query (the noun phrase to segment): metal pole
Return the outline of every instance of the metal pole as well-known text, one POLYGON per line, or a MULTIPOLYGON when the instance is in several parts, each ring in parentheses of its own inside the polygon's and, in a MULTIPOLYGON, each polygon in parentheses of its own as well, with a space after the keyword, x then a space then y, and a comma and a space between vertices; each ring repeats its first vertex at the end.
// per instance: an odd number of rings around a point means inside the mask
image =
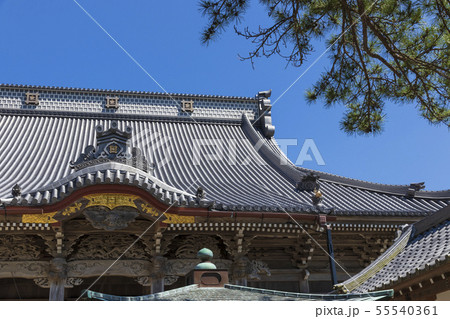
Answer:
POLYGON ((327 243, 329 258, 331 277, 331 281, 332 279, 333 286, 337 284, 337 278, 335 262, 334 255, 334 251, 332 242, 331 227, 328 225, 326 225, 327 237, 327 243))

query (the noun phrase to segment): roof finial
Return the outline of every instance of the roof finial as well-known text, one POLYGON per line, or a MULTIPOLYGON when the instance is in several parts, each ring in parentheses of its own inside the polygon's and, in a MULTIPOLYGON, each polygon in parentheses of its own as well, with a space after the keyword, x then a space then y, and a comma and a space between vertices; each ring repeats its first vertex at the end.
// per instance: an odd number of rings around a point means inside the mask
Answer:
POLYGON ((314 205, 315 206, 319 208, 321 208, 325 205, 322 204, 323 196, 323 195, 319 189, 316 188, 313 190, 314 194, 311 198, 314 205))
POLYGON ((213 258, 213 253, 210 249, 206 248, 203 248, 199 250, 197 254, 197 258, 201 259, 202 262, 196 265, 195 269, 217 269, 217 268, 211 261, 213 258))
POLYGON ((21 187, 16 183, 13 187, 11 193, 13 197, 19 197, 21 194, 21 187))
POLYGON ((259 110, 260 114, 258 118, 260 122, 265 137, 270 138, 274 136, 275 126, 272 125, 271 112, 272 105, 271 104, 269 98, 271 95, 272 89, 267 91, 260 91, 257 96, 259 105, 259 110))
POLYGON ((312 191, 317 190, 320 188, 319 179, 320 179, 318 175, 317 175, 312 172, 310 172, 310 173, 302 177, 301 181, 299 181, 296 185, 297 190, 304 191, 312 191))
POLYGON ((263 91, 259 91, 258 94, 258 98, 269 98, 271 95, 272 91, 271 89, 269 90, 263 91))
POLYGON ((196 192, 196 197, 198 201, 199 199, 199 201, 205 198, 206 197, 206 193, 204 189, 200 186, 199 186, 196 192))
POLYGON ((414 197, 416 192, 421 190, 425 188, 425 183, 423 182, 419 182, 421 183, 411 183, 407 191, 406 196, 406 197, 411 198, 413 198, 414 197))

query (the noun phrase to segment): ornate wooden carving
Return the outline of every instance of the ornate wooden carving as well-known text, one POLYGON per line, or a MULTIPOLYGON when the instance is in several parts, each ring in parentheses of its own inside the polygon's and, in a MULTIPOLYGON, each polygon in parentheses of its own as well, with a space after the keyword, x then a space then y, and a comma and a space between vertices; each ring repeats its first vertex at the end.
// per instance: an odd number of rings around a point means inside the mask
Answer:
POLYGON ((291 262, 293 266, 300 268, 304 268, 308 267, 308 263, 312 258, 315 250, 315 246, 311 238, 309 237, 306 238, 301 236, 297 238, 297 242, 296 245, 287 248, 284 250, 292 256, 291 262))
POLYGON ((170 276, 165 276, 164 279, 164 284, 165 286, 169 286, 175 283, 179 278, 179 276, 173 275, 168 275, 170 276))
POLYGON ((74 245, 77 241, 82 235, 80 234, 66 234, 65 233, 63 242, 64 252, 64 256, 68 256, 73 252, 74 246, 74 245))
POLYGON ((259 260, 252 260, 247 263, 247 275, 248 279, 256 280, 260 280, 262 275, 270 276, 272 274, 271 273, 267 264, 259 260))
POLYGON ((142 202, 138 196, 134 195, 123 194, 117 193, 103 193, 101 194, 93 194, 82 197, 88 201, 86 207, 99 206, 103 206, 108 208, 112 210, 118 207, 123 207, 121 206, 137 208, 136 201, 142 202))
POLYGON ((115 260, 79 260, 77 261, 72 261, 68 262, 67 273, 69 277, 73 277, 84 278, 102 275, 114 262, 114 265, 104 274, 107 276, 121 276, 132 277, 151 276, 152 261, 136 260, 119 260, 115 262, 115 260))
POLYGON ((244 229, 240 229, 233 235, 224 235, 218 234, 222 239, 226 247, 228 254, 234 259, 241 257, 239 256, 247 255, 249 251, 252 240, 257 236, 244 236, 244 229))
POLYGON ((127 227, 129 223, 133 222, 138 215, 137 211, 131 208, 124 207, 111 210, 101 206, 96 207, 88 208, 83 211, 83 213, 87 219, 91 222, 92 226, 97 229, 103 229, 109 231, 123 229, 127 227))
MULTIPOLYGON (((81 278, 68 278, 65 280, 64 287, 65 288, 72 288, 75 286, 81 285, 83 283, 83 279, 81 278)), ((34 280, 35 284, 42 288, 50 288, 50 284, 49 279, 45 277, 40 277, 42 278, 35 278, 34 280)))
POLYGON ((47 234, 38 233, 37 235, 43 239, 45 243, 46 246, 45 251, 50 255, 54 257, 56 257, 57 253, 57 249, 56 244, 57 244, 55 236, 55 234, 47 234))
POLYGON ((165 255, 169 252, 170 246, 171 243, 174 238, 175 236, 176 238, 176 234, 170 234, 164 233, 160 241, 159 250, 159 254, 164 256, 165 255))
POLYGON ((218 245, 219 243, 217 239, 213 237, 205 235, 190 235, 183 238, 183 240, 179 242, 179 247, 176 249, 175 254, 176 258, 185 259, 191 259, 196 257, 198 251, 203 248, 207 248, 211 250, 216 258, 220 258, 221 254, 218 245))
POLYGON ((35 284, 42 288, 49 288, 50 286, 50 284, 48 278, 44 277, 40 277, 42 278, 35 278, 34 280, 35 284))
POLYGON ((0 236, 0 260, 10 261, 23 260, 38 260, 43 250, 43 248, 36 245, 34 243, 36 240, 36 236, 10 235, 0 236))
POLYGON ((66 281, 65 288, 72 288, 73 286, 77 286, 82 284, 84 280, 81 278, 76 278, 70 277, 72 278, 67 278, 66 281))
POLYGON ((77 243, 73 246, 73 250, 68 259, 71 260, 112 260, 116 259, 124 253, 128 248, 128 251, 123 255, 123 259, 144 260, 151 258, 146 254, 146 248, 142 242, 138 241, 133 244, 137 237, 133 235, 123 234, 93 234, 81 237, 77 243))
POLYGON ((49 261, 24 261, 2 262, 0 260, 0 278, 11 278, 12 275, 16 278, 25 278, 29 279, 43 277, 47 277, 48 273, 49 265, 49 261))
MULTIPOLYGON (((104 193, 98 194, 87 195, 61 210, 54 213, 48 213, 46 218, 52 218, 51 222, 55 222, 75 217, 83 212, 88 219, 94 224, 94 227, 103 229, 108 228, 120 229, 116 224, 120 223, 120 227, 125 228, 127 223, 131 223, 140 211, 144 216, 155 217, 160 216, 161 212, 151 205, 141 200, 140 196, 116 193, 104 193), (126 209, 128 208, 133 208, 137 211, 126 209)), ((47 222, 44 218, 43 214, 27 214, 26 218, 42 222, 47 222)), ((177 214, 171 217, 170 215, 164 219, 176 218, 177 214)))
POLYGON ((233 282, 237 284, 246 285, 246 279, 250 277, 255 279, 259 278, 258 265, 257 263, 253 264, 251 260, 247 256, 250 249, 251 242, 257 236, 244 236, 244 229, 239 229, 234 236, 221 236, 226 246, 226 249, 233 261, 230 267, 230 277, 233 282))
POLYGON ((152 278, 149 276, 143 276, 135 278, 135 281, 139 283, 140 285, 145 286, 151 286, 152 284, 152 278))

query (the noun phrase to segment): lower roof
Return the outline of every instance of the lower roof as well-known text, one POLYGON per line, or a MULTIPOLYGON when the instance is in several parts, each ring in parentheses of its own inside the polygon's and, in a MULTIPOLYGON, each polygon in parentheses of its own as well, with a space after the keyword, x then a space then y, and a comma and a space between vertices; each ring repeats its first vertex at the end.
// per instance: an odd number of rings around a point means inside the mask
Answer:
POLYGON ((310 301, 314 300, 319 301, 343 301, 347 300, 356 301, 377 300, 385 298, 389 298, 393 296, 393 290, 379 291, 375 293, 365 294, 348 294, 344 295, 296 293, 232 285, 225 285, 225 287, 215 287, 201 288, 196 284, 159 293, 148 295, 132 297, 118 296, 105 294, 88 290, 86 292, 87 298, 108 301, 148 301, 152 300, 157 301, 290 301, 310 301))
POLYGON ((403 280, 408 278, 412 278, 417 274, 443 265, 446 267, 446 271, 450 271, 450 207, 446 207, 440 211, 408 227, 389 249, 370 265, 359 273, 346 281, 337 285, 337 289, 358 293, 364 293, 381 289, 391 288, 403 280))

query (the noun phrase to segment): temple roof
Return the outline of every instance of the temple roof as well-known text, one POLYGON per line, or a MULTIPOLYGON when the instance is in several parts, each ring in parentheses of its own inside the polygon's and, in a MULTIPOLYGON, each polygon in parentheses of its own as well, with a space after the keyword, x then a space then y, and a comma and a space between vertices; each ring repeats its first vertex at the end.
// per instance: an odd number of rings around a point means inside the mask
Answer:
POLYGON ((212 288, 214 287, 201 288, 196 284, 174 289, 159 293, 149 295, 130 297, 109 295, 88 290, 86 292, 86 298, 108 301, 313 301, 344 301, 348 300, 355 301, 371 301, 389 298, 394 294, 392 290, 379 291, 375 293, 367 294, 317 294, 297 293, 256 288, 226 284, 224 287, 212 288))
MULTIPOLYGON (((254 98, 175 94, 168 95, 159 93, 0 85, 0 201, 13 205, 35 206, 56 203, 80 188, 98 184, 134 185, 147 191, 165 204, 192 207, 201 206, 216 210, 235 211, 276 211, 303 212, 332 211, 338 215, 415 216, 425 216, 448 205, 450 201, 450 191, 432 192, 422 191, 420 185, 388 185, 366 182, 310 170, 293 165, 281 151, 272 135, 274 128, 271 124, 269 101, 266 93, 254 98), (99 127, 106 132, 114 127, 117 132, 130 132, 116 139, 129 137, 130 148, 138 150, 149 164, 148 171, 126 162, 83 163, 83 156, 90 147, 99 147, 99 127), (312 205, 313 189, 297 187, 310 177, 317 178, 323 197, 323 206, 312 205), (21 188, 20 196, 12 197, 11 190, 17 183, 21 188), (199 201, 196 194, 199 187, 205 190, 206 196, 199 201), (182 106, 186 102, 193 102, 193 111, 186 111, 182 106), (116 99, 117 105, 112 108, 104 104, 111 98, 116 99), (37 94, 38 102, 27 100, 27 93, 37 94), (79 169, 70 164, 79 160, 79 169)), ((106 136, 101 143, 107 144, 106 136)))
POLYGON ((381 256, 370 265, 355 276, 344 282, 337 285, 337 289, 358 293, 364 293, 381 289, 392 288, 396 284, 442 265, 447 265, 446 271, 450 271, 450 207, 447 207, 406 228, 389 249, 384 252, 381 256))

